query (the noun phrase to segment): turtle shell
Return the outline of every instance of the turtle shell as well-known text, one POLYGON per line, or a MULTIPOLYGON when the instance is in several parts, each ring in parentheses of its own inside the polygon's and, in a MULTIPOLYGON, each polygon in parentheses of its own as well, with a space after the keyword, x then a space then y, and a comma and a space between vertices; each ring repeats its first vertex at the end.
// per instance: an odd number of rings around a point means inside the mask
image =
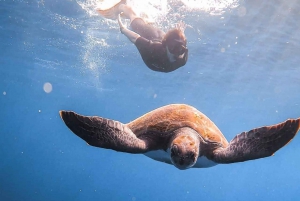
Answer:
POLYGON ((199 111, 195 108, 191 106, 183 104, 171 104, 154 110, 134 120, 126 125, 138 136, 140 136, 149 132, 157 132, 164 133, 171 132, 179 128, 185 127, 189 127, 193 129, 198 132, 203 139, 208 142, 215 142, 219 143, 223 145, 223 147, 227 147, 228 143, 226 139, 216 125, 205 115, 199 111))

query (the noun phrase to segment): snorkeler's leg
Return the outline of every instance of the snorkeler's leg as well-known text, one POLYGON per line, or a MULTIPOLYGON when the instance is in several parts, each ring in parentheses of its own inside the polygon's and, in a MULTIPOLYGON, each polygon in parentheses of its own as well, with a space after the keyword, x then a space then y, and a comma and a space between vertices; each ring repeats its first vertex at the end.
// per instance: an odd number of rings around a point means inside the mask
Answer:
POLYGON ((120 10, 121 15, 123 18, 127 18, 130 19, 131 23, 134 19, 139 18, 131 7, 125 4, 121 4, 119 7, 119 12, 120 10))
POLYGON ((119 9, 121 5, 125 5, 126 4, 126 0, 120 0, 118 3, 111 7, 106 9, 99 7, 96 8, 96 10, 99 14, 105 18, 112 19, 117 19, 118 15, 119 14, 124 11, 120 11, 120 9, 119 9))

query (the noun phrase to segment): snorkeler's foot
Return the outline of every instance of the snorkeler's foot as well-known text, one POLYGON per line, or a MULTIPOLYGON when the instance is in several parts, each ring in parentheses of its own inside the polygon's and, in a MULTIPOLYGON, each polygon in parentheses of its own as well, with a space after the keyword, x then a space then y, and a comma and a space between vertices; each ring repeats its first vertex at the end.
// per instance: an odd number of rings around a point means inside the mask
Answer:
POLYGON ((102 8, 100 7, 96 8, 96 10, 99 14, 105 18, 110 19, 117 19, 118 15, 118 14, 122 13, 119 10, 119 6, 122 4, 126 4, 126 0, 120 0, 118 3, 113 6, 109 8, 102 8))

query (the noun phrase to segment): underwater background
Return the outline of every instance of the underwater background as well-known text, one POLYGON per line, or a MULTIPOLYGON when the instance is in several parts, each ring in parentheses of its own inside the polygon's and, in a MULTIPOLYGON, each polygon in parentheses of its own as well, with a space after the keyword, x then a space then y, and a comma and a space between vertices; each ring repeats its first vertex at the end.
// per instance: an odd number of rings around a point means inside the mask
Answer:
POLYGON ((189 169, 182 172, 173 166, 152 160, 143 155, 127 154, 89 146, 69 130, 59 117, 58 110, 72 110, 84 115, 95 115, 117 120, 126 123, 156 108, 173 103, 182 103, 192 105, 205 114, 216 124, 229 141, 237 134, 254 128, 278 123, 290 118, 300 118, 300 0, 226 0, 222 1, 210 0, 181 0, 176 1, 158 0, 127 0, 140 15, 146 15, 165 31, 181 20, 187 24, 185 33, 188 40, 189 60, 185 66, 171 73, 161 73, 152 71, 145 66, 136 48, 119 30, 117 22, 101 18, 95 12, 96 5, 103 1, 89 0, 0 0, 0 102, 1 106, 0 125, 0 200, 4 201, 109 200, 124 201, 197 200, 298 200, 300 193, 300 136, 296 136, 294 140, 271 157, 252 161, 217 166, 205 169, 189 169))

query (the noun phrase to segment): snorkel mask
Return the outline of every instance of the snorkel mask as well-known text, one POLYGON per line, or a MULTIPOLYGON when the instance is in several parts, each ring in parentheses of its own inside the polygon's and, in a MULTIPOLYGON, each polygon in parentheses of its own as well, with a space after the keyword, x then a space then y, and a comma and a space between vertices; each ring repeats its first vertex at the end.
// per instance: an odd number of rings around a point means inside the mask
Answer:
POLYGON ((186 42, 185 40, 173 39, 174 42, 167 45, 166 44, 167 55, 170 61, 172 62, 176 61, 177 58, 182 58, 187 49, 186 46, 186 42))
POLYGON ((179 56, 185 53, 187 49, 186 45, 186 41, 181 39, 176 39, 172 40, 175 42, 169 44, 166 46, 167 50, 170 53, 176 56, 179 56))

